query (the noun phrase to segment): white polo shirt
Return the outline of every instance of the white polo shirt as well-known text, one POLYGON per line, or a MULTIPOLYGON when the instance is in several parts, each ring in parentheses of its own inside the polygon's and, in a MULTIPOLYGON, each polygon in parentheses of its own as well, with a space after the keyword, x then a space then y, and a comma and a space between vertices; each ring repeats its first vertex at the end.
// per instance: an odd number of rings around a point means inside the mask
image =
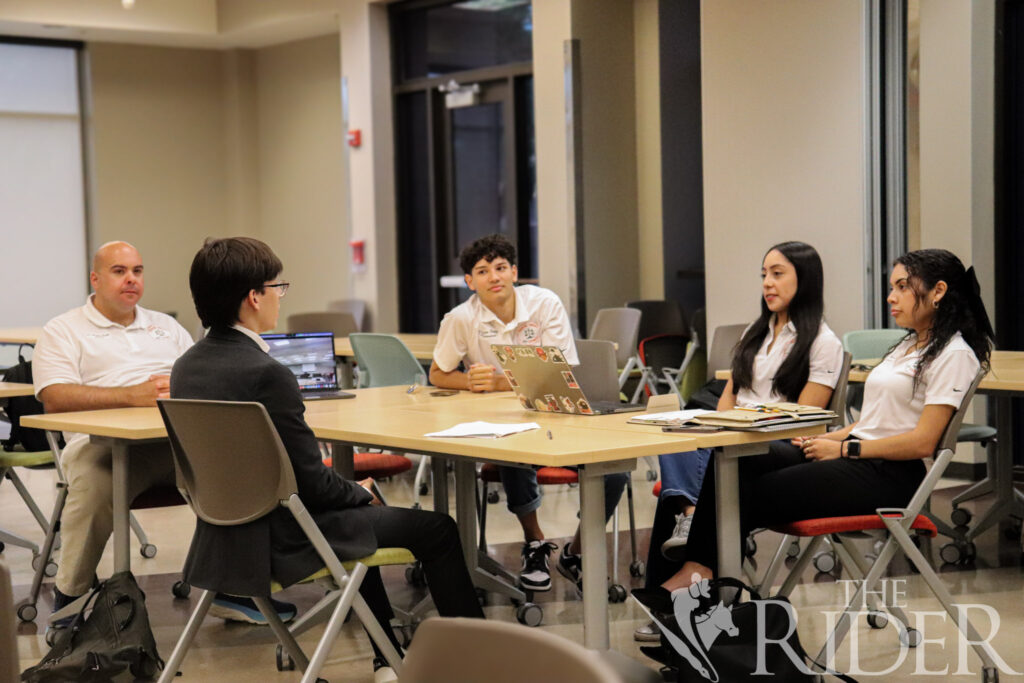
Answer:
POLYGON ((170 374, 174 361, 192 345, 193 341, 187 331, 170 316, 137 306, 135 320, 126 327, 103 316, 94 305, 91 296, 84 305, 54 318, 45 325, 35 347, 32 362, 34 388, 37 397, 45 387, 56 384, 69 384, 102 387, 121 387, 139 384, 148 380, 154 374, 170 374))
POLYGON ((458 368, 460 362, 465 361, 467 366, 476 363, 490 364, 500 371, 500 364, 490 348, 490 344, 511 345, 533 345, 556 346, 561 350, 569 364, 578 365, 578 360, 569 317, 561 301, 553 291, 531 285, 515 286, 515 318, 506 324, 481 302, 477 294, 447 313, 441 323, 433 358, 439 368, 446 373, 458 368))
POLYGON ((916 392, 913 386, 922 349, 911 349, 916 342, 914 335, 902 342, 871 371, 865 384, 863 407, 860 419, 852 433, 858 439, 878 439, 905 433, 915 428, 926 405, 948 405, 959 409, 963 397, 979 370, 980 362, 958 331, 922 373, 916 392))
MULTIPOLYGON (((773 392, 772 383, 781 366, 796 343, 797 333, 794 323, 790 321, 782 328, 775 343, 774 322, 776 318, 773 314, 765 338, 754 359, 751 387, 742 389, 736 395, 736 405, 753 405, 786 399, 773 392)), ((843 357, 843 344, 823 320, 809 351, 809 373, 807 381, 833 388, 837 384, 842 367, 843 357)))

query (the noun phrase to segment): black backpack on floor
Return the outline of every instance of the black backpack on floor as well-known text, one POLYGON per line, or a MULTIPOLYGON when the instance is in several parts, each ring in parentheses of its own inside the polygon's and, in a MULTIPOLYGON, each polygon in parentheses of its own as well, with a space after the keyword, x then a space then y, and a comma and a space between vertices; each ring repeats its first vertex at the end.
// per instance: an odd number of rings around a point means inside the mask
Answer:
POLYGON ((76 681, 80 683, 96 683, 114 680, 118 677, 152 679, 164 666, 158 654, 145 605, 145 596, 131 573, 126 571, 117 573, 94 589, 88 598, 85 607, 74 618, 70 626, 61 632, 52 648, 39 664, 22 673, 21 680, 31 683, 55 683, 59 681, 76 681))
MULTIPOLYGON (((27 451, 46 451, 50 449, 44 430, 25 428, 21 427, 20 420, 21 416, 40 414, 44 412, 44 407, 34 396, 11 397, 5 400, 4 410, 11 424, 11 429, 9 438, 0 442, 4 450, 12 452, 19 443, 27 451)), ((24 383, 29 384, 33 382, 31 361, 27 361, 22 354, 23 347, 19 347, 17 364, 7 369, 2 375, 2 380, 6 382, 24 383)))

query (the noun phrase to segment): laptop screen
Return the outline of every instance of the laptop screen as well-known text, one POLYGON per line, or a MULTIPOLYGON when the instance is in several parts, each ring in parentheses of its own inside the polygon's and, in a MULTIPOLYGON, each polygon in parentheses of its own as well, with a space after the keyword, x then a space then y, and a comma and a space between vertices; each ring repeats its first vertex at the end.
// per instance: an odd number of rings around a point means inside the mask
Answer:
POLYGON ((332 332, 307 332, 305 333, 277 333, 261 335, 269 346, 269 355, 290 369, 296 378, 301 391, 321 391, 338 389, 334 348, 334 336, 332 332))

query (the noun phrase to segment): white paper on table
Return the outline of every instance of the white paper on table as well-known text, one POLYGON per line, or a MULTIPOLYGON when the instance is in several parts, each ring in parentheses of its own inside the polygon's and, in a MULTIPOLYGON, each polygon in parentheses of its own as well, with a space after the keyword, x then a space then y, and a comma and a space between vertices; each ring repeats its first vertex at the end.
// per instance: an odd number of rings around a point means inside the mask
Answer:
POLYGON ((632 416, 629 421, 635 423, 644 423, 657 424, 674 423, 683 424, 705 414, 711 413, 716 411, 704 409, 691 409, 658 413, 648 413, 632 416))
POLYGON ((476 422, 461 423, 442 431, 424 434, 428 437, 451 438, 497 438, 540 428, 539 424, 534 422, 513 424, 504 424, 475 421, 476 422))

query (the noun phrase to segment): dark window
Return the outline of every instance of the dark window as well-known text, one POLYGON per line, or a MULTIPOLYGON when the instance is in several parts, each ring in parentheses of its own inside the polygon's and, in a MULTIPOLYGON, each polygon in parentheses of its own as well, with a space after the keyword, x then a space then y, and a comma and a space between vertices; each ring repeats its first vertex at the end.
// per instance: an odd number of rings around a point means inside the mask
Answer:
POLYGON ((532 21, 530 0, 474 0, 442 5, 436 3, 400 5, 392 15, 398 70, 398 82, 421 78, 428 78, 451 73, 532 60, 532 21))

